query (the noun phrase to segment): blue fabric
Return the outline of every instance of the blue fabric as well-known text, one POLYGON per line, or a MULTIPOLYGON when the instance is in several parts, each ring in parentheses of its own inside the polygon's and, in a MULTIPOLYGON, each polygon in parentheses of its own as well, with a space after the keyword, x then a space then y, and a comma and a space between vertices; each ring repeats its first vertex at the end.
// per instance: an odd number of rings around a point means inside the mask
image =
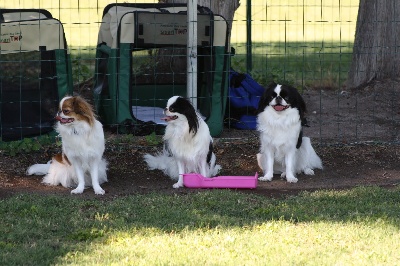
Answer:
POLYGON ((231 70, 230 79, 236 78, 240 75, 244 76, 241 82, 239 87, 233 87, 231 83, 229 90, 229 94, 231 105, 238 108, 248 107, 252 107, 257 109, 260 98, 264 92, 264 88, 259 84, 248 74, 240 74, 233 70, 231 70))
POLYGON ((256 117, 255 113, 258 107, 259 101, 264 91, 264 87, 258 83, 248 74, 244 74, 231 70, 230 75, 230 80, 231 82, 229 90, 229 95, 230 107, 232 111, 236 117, 233 117, 239 121, 231 123, 233 126, 240 129, 256 129, 256 117))
POLYGON ((243 115, 239 118, 241 119, 237 122, 233 122, 231 125, 236 128, 239 129, 248 130, 252 130, 256 129, 257 125, 257 116, 253 115, 243 115))

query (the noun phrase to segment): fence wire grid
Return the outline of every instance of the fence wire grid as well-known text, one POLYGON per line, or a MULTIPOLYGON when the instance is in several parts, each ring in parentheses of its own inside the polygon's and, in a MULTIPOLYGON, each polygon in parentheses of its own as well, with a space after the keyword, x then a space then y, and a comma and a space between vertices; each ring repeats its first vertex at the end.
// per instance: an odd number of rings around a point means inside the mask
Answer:
MULTIPOLYGON (((225 17, 210 16, 205 10, 199 11, 199 24, 212 31, 199 32, 198 60, 198 103, 200 112, 207 118, 213 117, 212 127, 218 123, 215 135, 219 137, 239 137, 254 136, 254 110, 250 107, 238 115, 232 103, 229 93, 232 70, 245 75, 264 88, 272 81, 292 85, 301 91, 307 105, 307 117, 310 127, 305 129, 305 134, 321 144, 348 144, 362 142, 379 142, 398 143, 399 119, 398 92, 400 85, 395 79, 385 82, 374 82, 359 90, 348 89, 345 85, 351 62, 359 1, 351 0, 334 1, 288 0, 274 1, 258 0, 246 1, 242 0, 231 21, 225 21, 232 26, 228 40, 222 39, 225 33, 217 26, 225 17), (214 93, 225 88, 227 95, 214 93)), ((93 103, 105 127, 116 133, 149 134, 154 131, 161 133, 164 125, 157 126, 167 99, 175 94, 185 94, 187 85, 186 46, 176 35, 162 41, 156 33, 161 31, 159 27, 166 27, 164 33, 168 36, 168 28, 165 23, 175 25, 174 32, 182 22, 181 13, 163 11, 157 18, 145 18, 144 13, 132 15, 123 26, 135 32, 142 32, 142 39, 126 31, 125 37, 133 40, 128 47, 117 43, 102 46, 99 42, 104 24, 103 13, 109 4, 123 3, 123 1, 92 1, 10 0, 1 4, 0 9, 42 9, 48 11, 54 19, 60 23, 57 30, 65 35, 65 46, 61 35, 49 40, 45 24, 35 24, 36 41, 40 49, 33 49, 20 45, 15 49, 7 48, 10 43, 28 39, 29 26, 32 20, 7 21, 7 14, 2 14, 0 34, 0 80, 1 132, 2 140, 14 140, 37 135, 47 134, 51 129, 59 98, 62 93, 80 94, 93 103), (135 117, 140 110, 154 119, 139 125, 134 122, 127 121, 123 113, 128 112, 135 117), (126 92, 120 93, 124 75, 128 75, 126 92), (119 99, 114 99, 114 90, 118 91, 119 99), (147 27, 146 19, 150 21, 151 27, 147 27), (128 55, 125 62, 122 56, 128 55), (51 48, 57 52, 50 53, 51 48), (123 105, 129 109, 122 110, 123 105)), ((109 39, 120 31, 111 16, 109 39)), ((155 4, 159 1, 130 1, 131 4, 155 4)))

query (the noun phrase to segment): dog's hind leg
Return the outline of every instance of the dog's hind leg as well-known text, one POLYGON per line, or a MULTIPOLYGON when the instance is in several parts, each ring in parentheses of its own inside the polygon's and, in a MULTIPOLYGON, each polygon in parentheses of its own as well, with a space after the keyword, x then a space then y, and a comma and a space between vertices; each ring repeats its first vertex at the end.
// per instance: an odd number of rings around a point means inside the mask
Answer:
POLYGON ((305 168, 304 170, 303 168, 303 173, 307 175, 314 175, 314 170, 310 168, 305 168))

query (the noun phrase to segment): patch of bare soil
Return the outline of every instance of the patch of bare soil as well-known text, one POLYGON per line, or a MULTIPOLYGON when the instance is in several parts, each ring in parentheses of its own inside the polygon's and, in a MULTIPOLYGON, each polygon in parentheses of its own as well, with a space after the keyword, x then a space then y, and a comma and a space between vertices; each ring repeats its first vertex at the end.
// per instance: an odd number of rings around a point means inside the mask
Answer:
MULTIPOLYGON (((305 135, 311 137, 316 151, 323 160, 324 170, 316 170, 314 176, 299 175, 297 184, 288 183, 277 176, 270 182, 259 182, 256 189, 240 191, 276 197, 295 194, 304 191, 311 191, 323 189, 345 189, 357 186, 374 185, 390 188, 400 184, 400 155, 398 141, 399 124, 400 120, 398 92, 400 88, 398 81, 392 81, 384 83, 376 83, 356 91, 308 90, 303 93, 308 107, 308 119, 310 127, 305 129, 305 135)), ((186 188, 172 189, 173 181, 159 171, 149 171, 143 160, 144 153, 156 153, 162 146, 150 146, 145 144, 144 138, 139 137, 135 143, 121 143, 107 142, 105 156, 109 163, 108 182, 102 186, 107 191, 105 196, 96 196, 90 188, 81 195, 74 195, 74 197, 97 197, 107 199, 138 193, 192 193, 200 190, 186 188)), ((32 193, 69 195, 71 190, 60 186, 54 187, 43 185, 41 176, 26 176, 25 172, 28 166, 34 163, 46 163, 57 150, 49 150, 41 152, 8 156, 0 153, 0 198, 8 197, 16 193, 32 193)), ((256 131, 243 131, 226 128, 220 138, 215 139, 215 150, 218 162, 222 167, 221 175, 253 175, 257 172, 261 173, 257 165, 255 156, 259 148, 258 137, 256 131)), ((108 140, 114 136, 108 132, 108 140)))

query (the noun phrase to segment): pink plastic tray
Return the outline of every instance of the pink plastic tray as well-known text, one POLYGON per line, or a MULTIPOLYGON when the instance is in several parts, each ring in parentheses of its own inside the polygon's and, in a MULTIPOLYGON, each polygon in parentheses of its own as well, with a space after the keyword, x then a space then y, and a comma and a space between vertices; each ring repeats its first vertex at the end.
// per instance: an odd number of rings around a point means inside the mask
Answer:
POLYGON ((258 179, 258 173, 255 174, 255 176, 220 176, 209 178, 203 176, 199 174, 192 173, 190 174, 183 174, 183 180, 184 186, 190 188, 247 188, 252 189, 256 188, 258 179))

